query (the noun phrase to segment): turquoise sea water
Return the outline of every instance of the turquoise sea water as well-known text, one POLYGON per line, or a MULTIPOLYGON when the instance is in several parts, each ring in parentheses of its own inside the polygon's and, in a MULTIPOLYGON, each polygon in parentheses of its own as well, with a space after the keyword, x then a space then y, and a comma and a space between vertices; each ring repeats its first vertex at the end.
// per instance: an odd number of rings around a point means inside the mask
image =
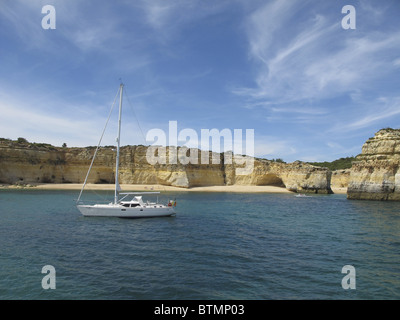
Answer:
POLYGON ((160 195, 160 200, 177 196, 177 217, 142 219, 131 219, 83 217, 75 207, 77 192, 26 190, 12 191, 3 189, 0 193, 0 299, 237 299, 254 300, 277 299, 400 299, 400 203, 388 202, 350 201, 343 195, 316 195, 311 198, 297 198, 290 194, 184 193, 160 195), (41 269, 46 265, 53 265, 56 271, 56 289, 43 290, 41 269), (344 265, 352 265, 356 271, 355 281, 356 289, 342 289, 342 280, 346 275, 341 272, 344 265))

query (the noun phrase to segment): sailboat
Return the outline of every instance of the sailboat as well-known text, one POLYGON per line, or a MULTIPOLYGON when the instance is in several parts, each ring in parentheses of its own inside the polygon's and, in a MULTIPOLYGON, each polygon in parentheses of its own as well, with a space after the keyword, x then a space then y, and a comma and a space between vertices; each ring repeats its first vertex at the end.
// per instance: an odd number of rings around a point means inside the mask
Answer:
POLYGON ((95 204, 91 205, 79 204, 81 196, 85 186, 97 152, 100 142, 95 152, 77 201, 77 207, 83 216, 100 216, 109 217, 132 218, 160 217, 173 216, 176 214, 174 209, 176 205, 176 201, 170 201, 166 204, 162 204, 155 202, 144 202, 142 198, 144 194, 156 194, 161 192, 136 192, 120 193, 119 178, 118 180, 119 172, 120 144, 122 106, 123 88, 124 86, 121 82, 119 90, 119 108, 118 129, 116 163, 115 184, 114 201, 106 204, 95 204), (121 199, 120 196, 124 196, 121 199))

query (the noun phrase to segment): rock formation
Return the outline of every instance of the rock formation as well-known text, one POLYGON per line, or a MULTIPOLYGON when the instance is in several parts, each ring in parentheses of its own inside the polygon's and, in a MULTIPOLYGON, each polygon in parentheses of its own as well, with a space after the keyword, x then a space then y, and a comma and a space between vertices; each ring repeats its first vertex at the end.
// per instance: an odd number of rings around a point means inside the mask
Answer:
MULTIPOLYGON (((198 160, 198 164, 191 163, 183 164, 178 160, 176 164, 164 163, 150 164, 146 157, 149 148, 145 146, 126 146, 121 148, 120 159, 120 184, 159 184, 187 188, 199 186, 242 185, 271 185, 285 187, 289 190, 296 192, 331 193, 330 183, 331 173, 328 169, 314 166, 297 161, 289 164, 262 159, 251 158, 253 165, 252 170, 247 174, 238 174, 239 170, 243 166, 232 160, 233 155, 221 153, 221 154, 210 153, 210 164, 204 164, 198 160), (212 163, 212 157, 218 160, 212 163)), ((0 139, 0 183, 13 184, 58 183, 83 183, 95 150, 95 147, 79 148, 61 148, 43 144, 21 143, 5 139, 0 139)), ((112 147, 103 147, 98 152, 87 183, 115 183, 115 152, 112 147)), ((178 154, 185 155, 186 150, 178 147, 178 154)), ((170 151, 168 147, 164 156, 169 160, 170 151)), ((200 160, 201 152, 197 149, 197 155, 200 160)))
POLYGON ((400 200, 400 173, 399 169, 400 161, 400 129, 389 129, 383 129, 376 133, 374 137, 366 141, 362 148, 362 153, 358 155, 352 166, 349 181, 347 193, 348 199, 386 200, 400 200))
POLYGON ((350 175, 351 170, 349 169, 343 169, 339 170, 336 170, 332 171, 331 182, 331 187, 332 189, 337 188, 347 188, 348 186, 350 175))

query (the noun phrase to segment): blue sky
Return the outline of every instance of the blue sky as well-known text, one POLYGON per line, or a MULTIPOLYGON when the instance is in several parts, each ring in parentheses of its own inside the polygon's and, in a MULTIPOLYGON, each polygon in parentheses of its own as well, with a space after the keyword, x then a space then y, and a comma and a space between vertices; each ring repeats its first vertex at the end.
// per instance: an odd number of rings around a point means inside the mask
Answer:
MULTIPOLYGON (((69 146, 96 145, 122 78, 126 91, 122 144, 145 144, 143 134, 156 127, 168 131, 168 121, 177 121, 179 130, 190 127, 200 134, 200 129, 255 129, 255 156, 270 158, 282 158, 286 161, 328 161, 361 153, 361 145, 378 130, 385 127, 400 128, 400 0, 371 1, 265 0, 130 0, 73 0, 63 1, 45 0, 0 0, 0 137, 15 139, 22 136, 32 142, 45 142, 60 146, 65 142, 69 146), (344 15, 341 11, 344 5, 353 5, 356 10, 356 30, 343 30, 341 22, 344 15), (41 11, 44 5, 53 5, 56 10, 56 29, 43 30, 41 23, 44 16, 41 11), (139 130, 134 114, 140 123, 139 130)), ((114 144, 115 134, 111 131, 110 138, 105 137, 104 144, 114 144)))

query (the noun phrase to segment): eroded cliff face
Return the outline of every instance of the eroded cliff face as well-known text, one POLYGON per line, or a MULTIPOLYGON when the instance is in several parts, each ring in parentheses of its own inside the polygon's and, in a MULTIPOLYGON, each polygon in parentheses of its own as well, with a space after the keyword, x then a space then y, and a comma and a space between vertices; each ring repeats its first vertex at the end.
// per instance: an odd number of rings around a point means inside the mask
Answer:
POLYGON ((400 161, 400 129, 382 129, 371 138, 365 142, 362 148, 362 152, 353 163, 350 174, 349 183, 347 193, 349 199, 386 200, 400 200, 400 173, 399 169, 400 161))
POLYGON ((331 173, 329 169, 314 166, 298 161, 291 163, 283 163, 275 162, 263 159, 255 159, 253 172, 249 175, 236 175, 232 184, 249 185, 267 185, 282 186, 291 191, 297 192, 318 193, 332 193, 330 185, 331 173))
MULTIPOLYGON (((121 148, 120 159, 120 176, 119 180, 121 184, 157 184, 175 186, 185 188, 200 186, 240 185, 271 185, 285 187, 289 190, 296 192, 331 193, 330 183, 331 173, 328 169, 314 166, 300 162, 286 164, 262 159, 247 158, 248 163, 253 163, 247 174, 238 174, 243 167, 243 161, 231 161, 232 155, 209 153, 209 164, 201 163, 201 151, 196 152, 198 162, 185 164, 178 160, 175 164, 169 162, 170 149, 166 148, 165 162, 150 164, 146 157, 149 148, 145 146, 127 146, 121 148), (213 162, 213 158, 219 160, 213 162)), ((19 144, 8 141, 0 141, 0 183, 15 184, 58 183, 83 183, 96 148, 60 148, 49 146, 38 146, 30 144, 19 144)), ((88 183, 115 183, 115 151, 110 147, 106 147, 99 150, 88 178, 88 183)))
POLYGON ((336 170, 332 171, 331 184, 331 188, 347 188, 348 186, 350 175, 351 170, 349 169, 338 169, 340 170, 336 170))

